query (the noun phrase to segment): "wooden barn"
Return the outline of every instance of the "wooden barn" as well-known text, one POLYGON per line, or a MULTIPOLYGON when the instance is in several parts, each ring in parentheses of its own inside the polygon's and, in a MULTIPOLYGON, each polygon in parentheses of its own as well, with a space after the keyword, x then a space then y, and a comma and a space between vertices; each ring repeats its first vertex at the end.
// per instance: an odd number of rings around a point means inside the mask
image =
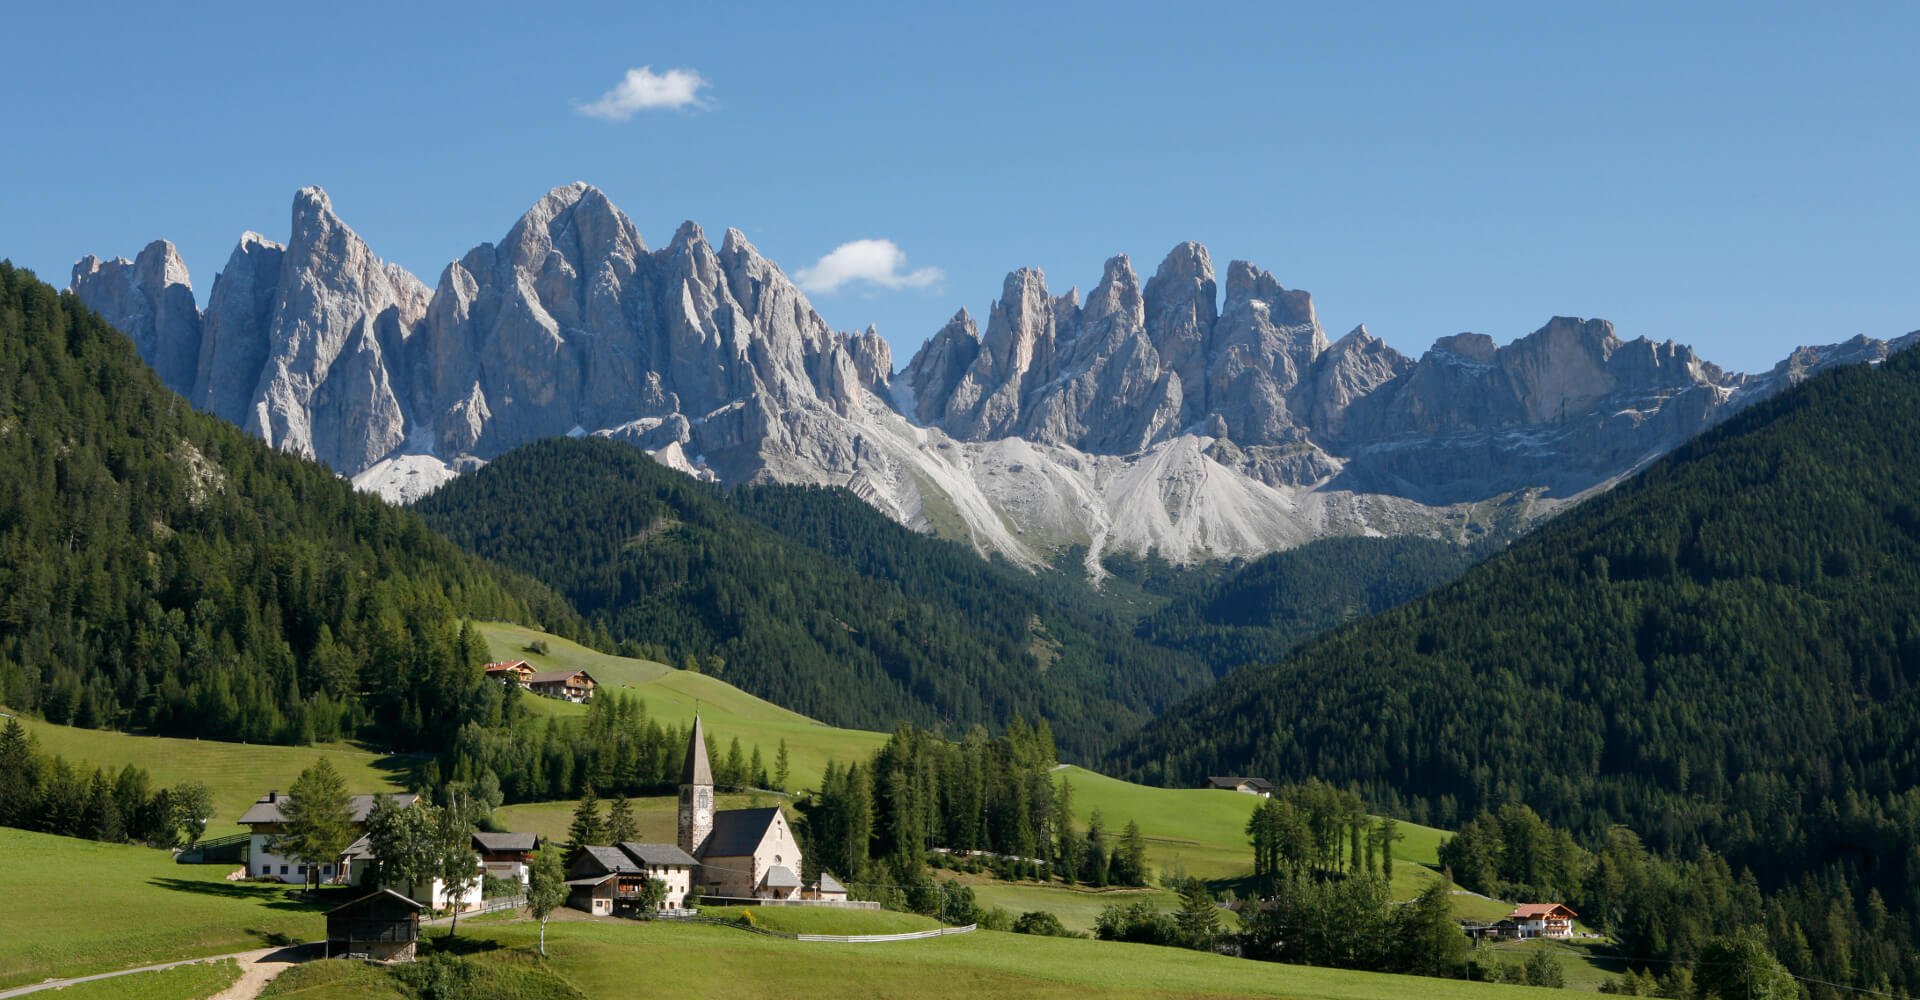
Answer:
POLYGON ((375 961, 412 961, 419 936, 421 904, 397 892, 384 889, 335 908, 326 913, 328 957, 364 956, 375 961))

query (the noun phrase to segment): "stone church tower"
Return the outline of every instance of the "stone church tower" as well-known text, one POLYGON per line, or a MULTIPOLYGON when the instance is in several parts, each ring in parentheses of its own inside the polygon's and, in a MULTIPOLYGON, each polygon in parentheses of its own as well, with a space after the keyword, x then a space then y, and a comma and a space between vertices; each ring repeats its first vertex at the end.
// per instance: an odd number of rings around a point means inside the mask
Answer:
POLYGON ((713 780, 701 722, 697 714, 691 732, 680 784, 678 810, 678 846, 689 855, 699 858, 713 829, 713 780))

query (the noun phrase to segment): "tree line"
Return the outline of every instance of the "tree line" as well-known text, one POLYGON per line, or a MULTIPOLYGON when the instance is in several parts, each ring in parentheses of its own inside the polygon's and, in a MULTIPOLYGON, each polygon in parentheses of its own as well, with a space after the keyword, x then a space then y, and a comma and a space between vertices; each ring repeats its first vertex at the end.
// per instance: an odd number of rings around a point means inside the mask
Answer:
POLYGON ((1816 998, 1851 996, 1854 986, 1888 995, 1920 982, 1920 956, 1901 944, 1913 938, 1909 915, 1892 910, 1877 889, 1859 887, 1831 868, 1822 876, 1808 875, 1777 890, 1765 890, 1751 870, 1735 866, 1722 854, 1697 844, 1688 852, 1654 853, 1631 829, 1616 825, 1589 850, 1523 805, 1509 804, 1478 816, 1440 846, 1439 860, 1465 888, 1503 898, 1560 901, 1580 912, 1582 922, 1607 934, 1632 972, 1609 985, 1615 992, 1688 998, 1722 991, 1731 955, 1745 980, 1779 980, 1772 968, 1806 981, 1805 992, 1816 998))
MULTIPOLYGON (((525 706, 525 694, 515 685, 486 685, 498 691, 496 710, 482 712, 460 729, 447 756, 447 765, 421 781, 435 786, 443 770, 448 780, 496 789, 504 803, 577 799, 590 787, 600 794, 644 795, 673 791, 681 776, 691 727, 650 717, 644 699, 615 691, 601 692, 588 702, 585 716, 575 725, 549 715, 542 721, 525 706)), ((716 786, 722 789, 785 791, 790 777, 787 747, 783 739, 769 755, 756 743, 745 747, 736 735, 723 748, 710 731, 705 739, 716 786)))
MULTIPOLYGON (((1311 641, 1283 665, 1246 667, 1157 720, 1116 760, 1117 770, 1150 783, 1189 785, 1223 762, 1252 773, 1311 774, 1358 791, 1385 812, 1455 829, 1506 803, 1525 803, 1592 850, 1619 824, 1634 829, 1656 855, 1693 858, 1703 843, 1768 893, 1824 896, 1835 925, 1893 928, 1911 953, 1920 909, 1920 608, 1920 355, 1909 350, 1875 366, 1839 367, 1743 412, 1612 491, 1576 507, 1439 590, 1372 619, 1311 641)), ((1870 974, 1840 963, 1843 984, 1874 989, 1870 974)), ((1560 878, 1539 866, 1506 879, 1560 878)), ((1920 985, 1889 970, 1897 990, 1920 985)))
POLYGON ((46 756, 18 719, 10 718, 0 730, 0 826, 113 843, 137 843, 161 848, 192 847, 199 839, 212 812, 211 793, 203 783, 190 780, 171 787, 155 788, 148 773, 129 764, 117 772, 96 768, 89 771, 73 765, 60 756, 46 756))
POLYGON ((457 725, 468 679, 453 670, 451 642, 461 614, 528 622, 590 641, 596 638, 559 596, 529 578, 488 565, 430 531, 418 515, 362 494, 318 464, 280 453, 167 391, 124 336, 78 302, 0 261, 0 467, 8 471, 8 488, 0 496, 0 702, 62 724, 274 743, 303 743, 369 734, 397 748, 443 747, 457 725))
POLYGON ((1145 885, 1149 879, 1144 838, 1133 821, 1117 832, 1096 809, 1084 831, 1075 826, 1070 782, 1053 780, 1056 751, 1046 722, 1030 725, 1017 717, 1004 733, 996 737, 975 726, 957 741, 902 724, 872 759, 844 764, 830 760, 820 786, 796 802, 807 879, 831 871, 862 898, 890 898, 876 893, 897 892, 904 906, 932 900, 930 867, 984 867, 1004 877, 1039 879, 1091 885, 1145 885))
POLYGON ((1016 716, 1049 719, 1062 746, 1084 758, 1105 749, 1120 732, 1213 677, 1210 668, 1193 654, 1155 647, 1130 635, 1130 622, 1114 622, 1018 568, 982 559, 970 547, 902 527, 845 490, 766 485, 723 490, 666 469, 636 449, 611 441, 554 439, 525 445, 437 491, 417 506, 430 524, 467 549, 549 583, 632 651, 713 672, 749 692, 835 725, 883 730, 902 720, 924 727, 945 723, 1003 728, 1016 716))

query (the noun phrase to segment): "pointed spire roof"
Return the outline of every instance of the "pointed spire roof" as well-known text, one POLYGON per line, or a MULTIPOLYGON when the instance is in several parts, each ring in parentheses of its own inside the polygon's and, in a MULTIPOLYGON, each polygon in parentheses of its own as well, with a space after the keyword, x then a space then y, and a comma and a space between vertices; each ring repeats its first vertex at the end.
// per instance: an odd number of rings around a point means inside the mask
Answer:
POLYGON ((681 781, 681 785, 713 785, 713 780, 705 740, 705 736, 700 717, 696 715, 690 734, 681 781))

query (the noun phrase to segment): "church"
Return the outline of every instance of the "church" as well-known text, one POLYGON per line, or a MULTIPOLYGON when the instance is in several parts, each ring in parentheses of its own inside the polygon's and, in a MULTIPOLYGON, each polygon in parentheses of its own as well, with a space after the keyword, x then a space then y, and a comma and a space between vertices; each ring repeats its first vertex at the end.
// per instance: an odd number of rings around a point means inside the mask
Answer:
POLYGON ((678 793, 678 847, 699 862, 694 875, 694 889, 697 895, 713 898, 776 900, 845 898, 845 891, 824 873, 820 884, 803 893, 801 849, 782 811, 776 807, 714 811, 714 785, 702 721, 695 716, 678 793))

